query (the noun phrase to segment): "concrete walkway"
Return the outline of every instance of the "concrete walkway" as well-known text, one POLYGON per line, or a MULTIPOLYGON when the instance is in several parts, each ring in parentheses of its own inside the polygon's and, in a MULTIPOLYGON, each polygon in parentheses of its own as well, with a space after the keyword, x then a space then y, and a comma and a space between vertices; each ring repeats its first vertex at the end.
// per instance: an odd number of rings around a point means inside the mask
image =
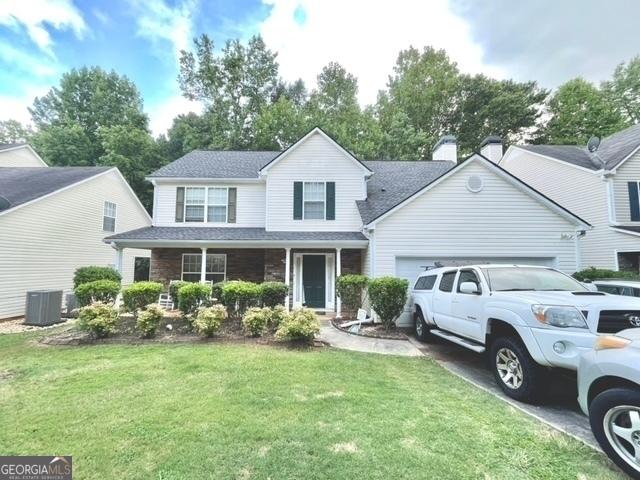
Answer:
POLYGON ((349 334, 336 329, 328 319, 321 319, 321 331, 318 339, 327 343, 333 347, 341 349, 363 352, 403 356, 422 356, 423 354, 417 347, 407 340, 380 339, 349 334))

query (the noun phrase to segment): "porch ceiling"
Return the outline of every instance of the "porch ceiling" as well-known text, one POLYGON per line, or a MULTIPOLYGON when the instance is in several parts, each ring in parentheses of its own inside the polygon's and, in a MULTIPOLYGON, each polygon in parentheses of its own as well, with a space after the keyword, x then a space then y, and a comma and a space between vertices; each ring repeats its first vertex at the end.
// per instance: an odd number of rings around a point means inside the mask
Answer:
POLYGON ((264 248, 325 248, 329 247, 346 248, 366 248, 369 240, 360 232, 285 231, 267 231, 263 228, 221 227, 188 227, 146 227, 105 237, 104 242, 119 247, 148 248, 161 247, 199 247, 264 248))

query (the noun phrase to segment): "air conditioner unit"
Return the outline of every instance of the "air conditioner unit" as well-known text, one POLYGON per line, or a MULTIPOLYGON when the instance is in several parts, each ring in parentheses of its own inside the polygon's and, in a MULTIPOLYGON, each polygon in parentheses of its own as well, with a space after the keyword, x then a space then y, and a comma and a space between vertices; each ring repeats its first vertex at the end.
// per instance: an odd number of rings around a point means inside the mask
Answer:
POLYGON ((27 292, 26 297, 25 319, 24 323, 29 325, 46 326, 61 322, 62 290, 40 290, 27 292))

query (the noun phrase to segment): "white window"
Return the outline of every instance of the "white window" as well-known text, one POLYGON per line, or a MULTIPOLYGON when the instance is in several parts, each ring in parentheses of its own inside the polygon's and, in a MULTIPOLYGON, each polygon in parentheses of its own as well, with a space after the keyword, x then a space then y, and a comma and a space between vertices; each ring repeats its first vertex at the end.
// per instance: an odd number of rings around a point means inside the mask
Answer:
MULTIPOLYGON (((206 254, 206 270, 205 279, 215 283, 226 280, 226 254, 206 254)), ((183 254, 182 261, 182 280, 196 282, 200 281, 201 277, 201 268, 202 254, 183 254)))
POLYGON ((117 205, 111 202, 105 201, 103 209, 103 230, 110 232, 115 232, 117 211, 117 205))
POLYGON ((208 189, 207 214, 207 222, 220 222, 227 223, 228 192, 228 188, 213 187, 208 189))
POLYGON ((205 202, 205 195, 206 189, 202 187, 189 187, 185 189, 185 222, 204 222, 205 202))
POLYGON ((325 182, 304 182, 303 189, 303 219, 325 219, 325 182))

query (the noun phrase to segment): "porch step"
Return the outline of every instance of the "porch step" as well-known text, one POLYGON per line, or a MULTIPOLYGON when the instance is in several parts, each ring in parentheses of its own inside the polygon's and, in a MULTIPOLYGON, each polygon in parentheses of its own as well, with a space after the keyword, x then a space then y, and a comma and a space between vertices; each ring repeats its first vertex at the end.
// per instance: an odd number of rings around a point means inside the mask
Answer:
POLYGON ((463 338, 449 332, 444 331, 436 329, 431 329, 430 333, 437 336, 469 349, 477 353, 481 353, 485 352, 486 348, 482 345, 469 339, 463 338))

